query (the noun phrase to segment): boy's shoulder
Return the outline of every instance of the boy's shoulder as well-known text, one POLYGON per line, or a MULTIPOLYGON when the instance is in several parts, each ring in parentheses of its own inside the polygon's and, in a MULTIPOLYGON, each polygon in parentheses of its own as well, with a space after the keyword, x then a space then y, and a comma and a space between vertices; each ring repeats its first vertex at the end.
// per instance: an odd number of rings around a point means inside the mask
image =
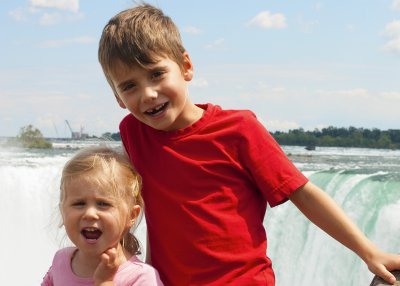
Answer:
POLYGON ((216 110, 215 111, 216 116, 222 118, 236 122, 238 124, 246 124, 244 125, 251 123, 258 122, 258 120, 256 115, 253 111, 246 109, 222 109, 220 106, 216 105, 212 107, 216 110))

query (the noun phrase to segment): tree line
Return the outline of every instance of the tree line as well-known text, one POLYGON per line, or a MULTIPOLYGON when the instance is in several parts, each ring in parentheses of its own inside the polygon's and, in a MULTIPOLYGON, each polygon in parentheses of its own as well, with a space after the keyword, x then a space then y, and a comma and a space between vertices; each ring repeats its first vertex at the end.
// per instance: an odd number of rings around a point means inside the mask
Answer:
MULTIPOLYGON (((372 148, 395 149, 400 149, 400 129, 390 129, 384 131, 376 128, 370 129, 351 127, 346 128, 342 127, 340 128, 329 126, 328 128, 316 129, 312 131, 306 131, 302 128, 290 130, 287 132, 278 131, 270 132, 271 134, 280 145, 299 146, 316 147, 314 146, 333 147, 349 147, 372 148)), ((119 132, 115 133, 106 132, 101 137, 117 141, 121 140, 119 132)))
POLYGON ((313 131, 306 131, 302 128, 290 130, 287 132, 275 131, 277 132, 271 132, 271 134, 279 144, 283 145, 298 146, 313 146, 336 147, 349 147, 372 148, 395 149, 400 149, 400 129, 392 129, 386 130, 358 128, 352 126, 347 128, 342 127, 340 128, 330 126, 326 128, 316 129, 313 131))

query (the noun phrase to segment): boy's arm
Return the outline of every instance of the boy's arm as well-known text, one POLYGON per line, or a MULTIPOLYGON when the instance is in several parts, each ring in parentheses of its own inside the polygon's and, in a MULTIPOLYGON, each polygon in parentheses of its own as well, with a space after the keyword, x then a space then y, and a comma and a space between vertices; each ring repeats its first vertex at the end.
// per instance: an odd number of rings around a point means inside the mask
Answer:
POLYGON ((372 243, 346 215, 343 210, 339 207, 333 199, 315 185, 309 182, 290 195, 289 198, 304 215, 312 222, 342 244, 356 253, 367 265, 370 271, 381 277, 389 283, 394 283, 397 279, 388 271, 396 269, 400 269, 400 255, 389 254, 381 251, 372 243))
POLYGON ((150 265, 152 264, 150 252, 151 251, 149 241, 148 234, 146 234, 146 255, 145 262, 150 265))

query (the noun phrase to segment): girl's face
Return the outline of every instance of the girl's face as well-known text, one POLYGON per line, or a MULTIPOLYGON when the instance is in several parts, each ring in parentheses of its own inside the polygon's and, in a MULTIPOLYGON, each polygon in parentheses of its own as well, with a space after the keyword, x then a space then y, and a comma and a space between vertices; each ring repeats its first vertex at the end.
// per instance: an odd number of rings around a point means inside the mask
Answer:
POLYGON ((130 212, 127 203, 123 200, 117 200, 103 187, 87 179, 77 177, 73 179, 65 185, 64 201, 60 207, 64 225, 68 236, 83 254, 100 257, 101 254, 106 250, 113 247, 117 247, 121 239, 133 224, 140 210, 140 206, 136 205, 130 212))

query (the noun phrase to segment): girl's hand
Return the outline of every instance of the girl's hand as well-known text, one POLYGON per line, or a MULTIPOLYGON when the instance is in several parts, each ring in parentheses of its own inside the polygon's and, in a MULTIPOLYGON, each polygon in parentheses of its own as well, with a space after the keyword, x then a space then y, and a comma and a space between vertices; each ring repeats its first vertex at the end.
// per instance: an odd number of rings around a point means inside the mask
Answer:
POLYGON ((118 258, 118 254, 116 248, 112 248, 105 251, 101 256, 101 260, 94 273, 93 278, 96 286, 110 286, 114 285, 113 279, 120 265, 120 262, 118 258))

